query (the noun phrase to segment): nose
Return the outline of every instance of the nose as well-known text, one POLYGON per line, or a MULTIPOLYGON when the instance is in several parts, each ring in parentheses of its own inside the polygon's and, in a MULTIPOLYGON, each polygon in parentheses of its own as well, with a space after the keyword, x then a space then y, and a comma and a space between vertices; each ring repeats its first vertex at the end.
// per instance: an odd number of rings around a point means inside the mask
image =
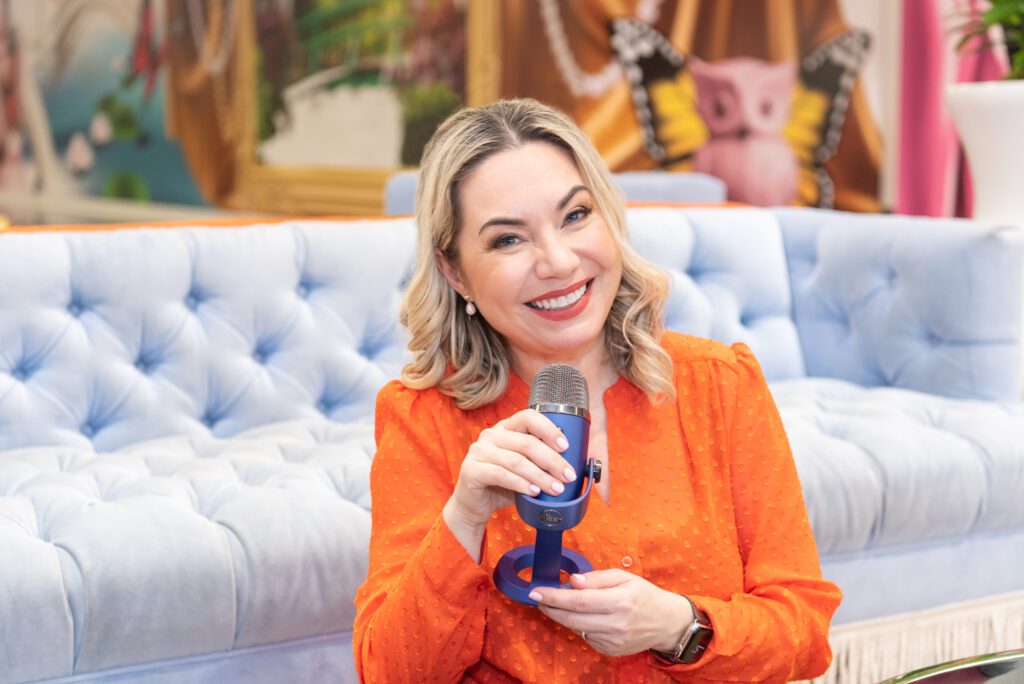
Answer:
POLYGON ((576 271, 580 263, 580 259, 570 239, 565 233, 559 231, 538 242, 538 258, 536 266, 536 272, 539 279, 560 279, 569 277, 576 271))

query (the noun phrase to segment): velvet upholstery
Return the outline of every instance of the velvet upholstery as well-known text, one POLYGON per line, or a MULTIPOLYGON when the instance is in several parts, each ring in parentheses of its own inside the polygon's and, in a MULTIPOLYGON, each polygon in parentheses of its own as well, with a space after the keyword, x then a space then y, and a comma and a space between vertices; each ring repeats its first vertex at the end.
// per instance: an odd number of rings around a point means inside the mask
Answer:
MULTIPOLYGON (((0 234, 0 683, 73 677, 75 681, 294 681, 351 680, 352 598, 366 571, 370 504, 367 475, 373 449, 371 420, 375 393, 402 366, 407 336, 396 317, 413 258, 415 229, 408 218, 343 222, 295 220, 272 226, 0 234)), ((705 208, 631 208, 627 215, 634 247, 665 270, 672 284, 665 320, 676 330, 750 344, 765 369, 789 435, 826 576, 839 581, 847 596, 835 621, 848 622, 1023 588, 1024 543, 1024 515, 1017 499, 1024 488, 1024 405, 1019 401, 1024 243, 1019 230, 977 224, 789 210, 705 208)))

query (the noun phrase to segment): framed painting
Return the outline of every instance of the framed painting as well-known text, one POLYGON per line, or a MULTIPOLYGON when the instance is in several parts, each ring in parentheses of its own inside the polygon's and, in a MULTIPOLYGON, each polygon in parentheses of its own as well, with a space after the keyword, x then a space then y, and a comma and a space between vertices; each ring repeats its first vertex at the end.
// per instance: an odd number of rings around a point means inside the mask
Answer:
POLYGON ((236 185, 231 204, 239 209, 290 214, 381 214, 385 181, 395 172, 417 165, 424 143, 440 121, 460 106, 483 104, 498 98, 500 50, 497 7, 491 0, 240 0, 237 54, 239 135, 236 185))

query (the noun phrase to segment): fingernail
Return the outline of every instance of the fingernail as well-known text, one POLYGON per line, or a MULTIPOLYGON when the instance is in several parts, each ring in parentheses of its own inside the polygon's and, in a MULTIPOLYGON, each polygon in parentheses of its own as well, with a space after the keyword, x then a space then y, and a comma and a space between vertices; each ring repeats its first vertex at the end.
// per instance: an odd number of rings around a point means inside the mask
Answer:
POLYGON ((576 480, 576 474, 574 470, 570 467, 566 467, 564 471, 564 477, 570 482, 576 480))
POLYGON ((586 582, 586 578, 584 575, 580 574, 572 574, 572 579, 574 579, 578 582, 580 583, 584 583, 586 582))
POLYGON ((560 482, 554 481, 551 487, 553 491, 557 494, 561 494, 564 490, 564 486, 560 482))
POLYGON ((567 449, 569 445, 568 442, 564 436, 559 436, 556 440, 556 444, 559 448, 559 449, 563 451, 567 449))
POLYGON ((539 487, 533 484, 532 483, 529 487, 530 492, 535 496, 541 492, 539 491, 541 491, 539 487))
POLYGON ((543 597, 539 592, 535 591, 531 591, 528 596, 532 600, 537 602, 541 601, 543 597))

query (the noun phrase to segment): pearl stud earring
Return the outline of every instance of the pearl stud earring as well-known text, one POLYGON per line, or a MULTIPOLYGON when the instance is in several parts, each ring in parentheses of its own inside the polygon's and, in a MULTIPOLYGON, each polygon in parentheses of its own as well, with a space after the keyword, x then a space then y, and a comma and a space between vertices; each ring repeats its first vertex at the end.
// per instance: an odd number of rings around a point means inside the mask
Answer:
POLYGON ((472 316, 476 313, 477 310, 475 306, 472 301, 467 300, 465 308, 467 315, 472 316))

